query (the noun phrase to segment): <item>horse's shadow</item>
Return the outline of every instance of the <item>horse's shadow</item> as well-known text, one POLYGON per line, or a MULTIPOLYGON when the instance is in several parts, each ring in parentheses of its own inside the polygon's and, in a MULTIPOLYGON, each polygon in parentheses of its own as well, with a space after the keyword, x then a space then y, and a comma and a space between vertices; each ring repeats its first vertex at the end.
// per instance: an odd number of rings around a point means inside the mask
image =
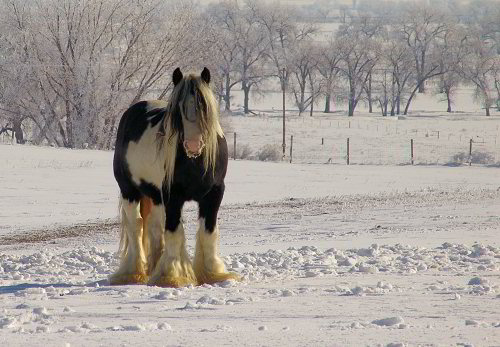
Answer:
POLYGON ((0 286, 0 295, 5 294, 16 294, 16 293, 27 289, 38 288, 45 289, 50 287, 59 288, 95 287, 98 285, 99 287, 105 286, 109 286, 109 282, 106 278, 106 280, 95 281, 82 285, 62 283, 44 283, 46 284, 38 283, 23 283, 12 285, 0 286))

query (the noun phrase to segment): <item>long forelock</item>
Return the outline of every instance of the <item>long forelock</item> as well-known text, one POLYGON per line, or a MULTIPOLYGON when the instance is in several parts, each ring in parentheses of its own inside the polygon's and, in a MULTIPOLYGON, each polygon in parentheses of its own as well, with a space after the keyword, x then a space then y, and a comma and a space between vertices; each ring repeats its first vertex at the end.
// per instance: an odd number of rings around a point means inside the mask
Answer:
POLYGON ((204 100, 205 106, 202 111, 201 122, 201 126, 204 138, 205 144, 204 162, 205 172, 212 171, 212 175, 215 171, 215 165, 217 157, 218 136, 223 137, 224 135, 219 120, 219 109, 217 101, 213 92, 209 85, 202 81, 200 77, 196 77, 196 83, 197 91, 199 92, 202 99, 204 100))
POLYGON ((218 136, 223 137, 224 135, 219 120, 219 107, 215 96, 209 85, 202 81, 201 77, 190 74, 179 82, 172 91, 163 122, 163 131, 161 145, 158 150, 165 152, 165 184, 168 191, 172 183, 174 172, 177 147, 182 130, 181 110, 179 106, 184 100, 189 93, 190 84, 194 83, 195 94, 201 99, 205 106, 200 111, 200 125, 205 145, 203 156, 205 173, 211 170, 214 175, 218 148, 218 136))

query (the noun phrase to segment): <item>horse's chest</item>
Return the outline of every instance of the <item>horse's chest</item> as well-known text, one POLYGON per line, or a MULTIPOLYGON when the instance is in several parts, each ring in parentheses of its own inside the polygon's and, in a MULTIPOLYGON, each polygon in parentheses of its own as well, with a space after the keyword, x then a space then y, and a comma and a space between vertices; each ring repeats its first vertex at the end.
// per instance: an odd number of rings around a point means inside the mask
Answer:
POLYGON ((204 169, 202 162, 201 163, 196 160, 181 163, 175 167, 173 180, 173 184, 176 188, 176 190, 180 192, 185 200, 193 200, 197 201, 203 197, 214 185, 214 179, 209 171, 206 175, 204 169))

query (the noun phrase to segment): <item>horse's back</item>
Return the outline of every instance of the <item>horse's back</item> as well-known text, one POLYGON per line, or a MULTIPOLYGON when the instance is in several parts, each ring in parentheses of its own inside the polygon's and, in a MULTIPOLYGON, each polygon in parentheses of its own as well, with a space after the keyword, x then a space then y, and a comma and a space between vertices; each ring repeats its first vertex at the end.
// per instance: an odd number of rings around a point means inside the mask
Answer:
POLYGON ((117 146, 126 141, 138 141, 149 125, 155 125, 160 121, 167 106, 167 102, 162 100, 151 100, 149 101, 139 101, 128 108, 124 113, 120 121, 117 133, 117 146))
POLYGON ((115 179, 118 183, 123 194, 126 191, 130 191, 134 198, 140 194, 132 194, 135 189, 141 185, 141 181, 145 181, 149 184, 153 184, 160 187, 163 179, 162 164, 157 160, 156 147, 156 137, 166 110, 167 102, 160 100, 154 100, 150 101, 141 101, 129 107, 124 113, 120 121, 117 133, 113 165, 115 179))

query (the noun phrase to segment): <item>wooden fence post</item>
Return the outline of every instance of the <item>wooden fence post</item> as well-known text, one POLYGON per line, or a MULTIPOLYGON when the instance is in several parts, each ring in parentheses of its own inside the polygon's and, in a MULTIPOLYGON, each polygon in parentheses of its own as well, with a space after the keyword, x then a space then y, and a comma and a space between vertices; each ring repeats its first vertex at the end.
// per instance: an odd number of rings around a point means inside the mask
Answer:
POLYGON ((293 135, 291 135, 290 146, 290 163, 292 163, 293 147, 293 135))
POLYGON ((411 165, 414 165, 414 142, 412 138, 411 141, 411 165))
POLYGON ((234 148, 233 146, 234 152, 233 159, 236 160, 237 153, 236 148, 237 150, 236 143, 237 134, 238 133, 234 132, 234 148))
POLYGON ((471 166, 472 162, 472 147, 473 139, 470 139, 469 154, 469 166, 471 166))
POLYGON ((324 138, 322 138, 321 145, 324 145, 324 138))
POLYGON ((351 139, 347 138, 347 165, 350 165, 350 140, 351 139))

